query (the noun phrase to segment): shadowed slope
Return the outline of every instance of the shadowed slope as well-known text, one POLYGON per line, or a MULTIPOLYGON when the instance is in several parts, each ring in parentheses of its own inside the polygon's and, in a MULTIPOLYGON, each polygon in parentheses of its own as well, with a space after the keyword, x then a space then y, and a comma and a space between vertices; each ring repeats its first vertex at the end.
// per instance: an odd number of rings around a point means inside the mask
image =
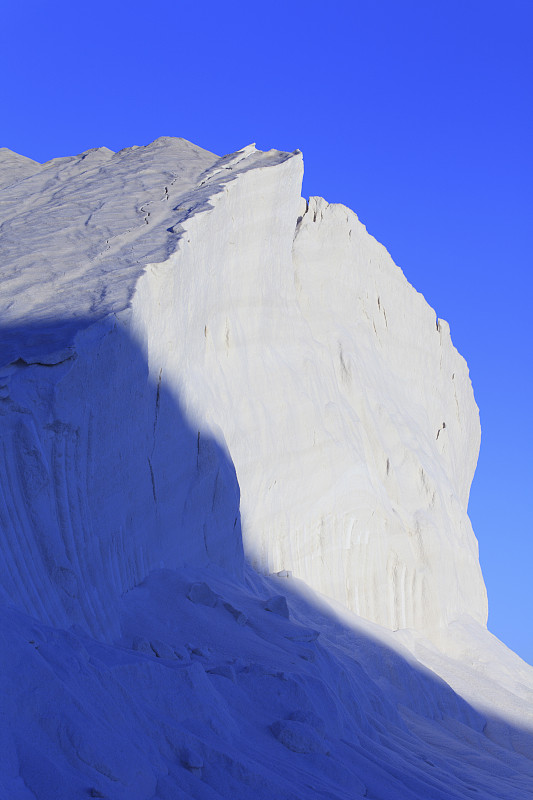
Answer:
MULTIPOLYGON (((58 360, 30 363, 20 360, 4 371, 1 424, 2 434, 2 479, 0 499, 1 548, 0 581, 4 598, 47 623, 63 626, 79 624, 95 635, 109 639, 118 634, 117 600, 157 566, 171 567, 215 562, 237 575, 243 566, 239 514, 239 490, 232 462, 213 438, 189 426, 160 369, 151 377, 144 356, 117 317, 109 317, 78 332, 70 351, 58 360)), ((0 333, 0 338, 16 339, 15 330, 0 333)), ((25 326, 20 337, 31 338, 31 327, 25 326)), ((61 319, 61 332, 70 326, 61 319)), ((47 329, 53 338, 54 325, 47 329)), ((39 340, 44 329, 37 328, 39 340)))

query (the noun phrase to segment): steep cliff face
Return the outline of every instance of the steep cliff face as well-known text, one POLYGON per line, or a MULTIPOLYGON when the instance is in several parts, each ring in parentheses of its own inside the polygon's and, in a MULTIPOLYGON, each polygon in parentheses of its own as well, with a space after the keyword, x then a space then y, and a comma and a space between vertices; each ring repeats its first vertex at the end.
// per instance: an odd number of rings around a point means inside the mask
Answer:
POLYGON ((196 306, 187 319, 186 376, 181 393, 204 421, 215 420, 224 433, 240 482, 245 548, 254 566, 268 573, 289 569, 315 588, 366 617, 392 628, 411 626, 432 632, 464 613, 486 622, 486 598, 478 563, 476 542, 467 516, 468 493, 479 449, 479 420, 465 363, 452 346, 447 323, 440 321, 351 211, 313 197, 308 206, 298 204, 301 162, 294 156, 289 162, 240 176, 227 187, 229 196, 191 229, 191 265, 180 272, 175 296, 192 296, 188 275, 207 289, 204 307, 196 306), (195 260, 194 251, 205 236, 207 249, 195 260), (242 220, 240 230, 232 231, 232 219, 242 220))
POLYGON ((0 149, 2 265, 0 303, 0 692, 0 794, 13 800, 65 800, 88 796, 130 800, 296 799, 465 800, 471 797, 532 799, 532 671, 487 632, 485 592, 466 507, 479 444, 479 422, 466 365, 453 347, 448 330, 350 210, 318 199, 301 200, 302 154, 246 149, 221 159, 180 139, 163 139, 115 154, 104 148, 41 165, 0 149))
MULTIPOLYGON (((467 515, 468 494, 479 450, 479 421, 465 362, 452 346, 448 327, 408 283, 385 250, 366 231, 353 213, 341 206, 330 206, 314 197, 298 228, 293 249, 298 303, 315 341, 319 343, 330 366, 329 388, 323 392, 324 428, 345 452, 334 457, 340 496, 329 508, 331 533, 324 538, 342 542, 342 560, 337 553, 341 599, 358 613, 391 627, 435 628, 466 612, 486 622, 486 598, 478 563, 477 547, 467 515)), ((327 562, 328 545, 318 545, 319 553, 327 562)), ((316 515, 314 541, 320 542, 316 515)))
POLYGON ((181 140, 165 139, 114 155, 104 149, 43 165, 14 163, 30 175, 3 189, 3 208, 7 263, 2 320, 3 406, 3 591, 13 600, 55 624, 70 618, 101 632, 113 629, 113 601, 155 568, 212 560, 238 571, 241 565, 237 475, 240 488, 244 551, 254 566, 265 573, 287 570, 364 617, 393 629, 413 627, 439 639, 439 630, 465 613, 485 624, 486 597, 466 505, 479 445, 479 422, 466 365, 452 345, 449 331, 349 209, 317 199, 301 201, 302 155, 258 151, 252 146, 221 160, 181 140), (37 575, 45 577, 46 590, 37 589, 37 575))

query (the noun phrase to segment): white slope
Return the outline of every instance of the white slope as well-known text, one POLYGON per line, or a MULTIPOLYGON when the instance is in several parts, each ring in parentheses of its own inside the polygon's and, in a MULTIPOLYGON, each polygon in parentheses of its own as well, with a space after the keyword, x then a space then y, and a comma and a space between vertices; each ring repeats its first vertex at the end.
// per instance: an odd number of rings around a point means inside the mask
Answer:
MULTIPOLYGON (((35 169, 35 163, 0 149, 0 166, 6 165, 7 179, 12 180, 16 165, 26 169, 29 176, 3 187, 1 202, 3 263, 1 312, 3 325, 39 320, 75 320, 78 325, 86 324, 127 305, 138 277, 149 260, 164 260, 173 249, 176 236, 166 229, 178 217, 174 208, 198 182, 203 171, 217 160, 215 156, 181 139, 160 139, 148 148, 129 148, 116 154, 105 148, 94 149, 75 157, 55 159, 35 169)), ((31 355, 31 343, 17 340, 18 356, 31 355)), ((42 341, 40 350, 49 343, 42 341)))
POLYGON ((466 506, 479 445, 479 421, 465 362, 451 344, 449 332, 351 211, 316 198, 301 201, 302 154, 258 151, 253 146, 221 159, 179 138, 114 153, 104 148, 41 165, 0 149, 0 204, 3 266, 0 296, 0 592, 3 600, 4 750, 2 777, 5 797, 246 797, 532 797, 532 670, 486 632, 486 596, 466 506), (265 600, 282 593, 290 603, 278 599, 268 611, 265 600), (266 577, 279 571, 292 579, 266 577))
POLYGON ((28 177, 41 169, 41 164, 11 151, 4 147, 0 147, 0 154, 1 173, 0 184, 0 188, 4 188, 25 178, 28 177))
POLYGON ((2 749, 0 753, 0 796, 16 800, 103 797, 115 800, 174 800, 178 798, 287 800, 372 798, 380 800, 466 800, 470 798, 522 800, 533 796, 532 736, 519 727, 501 723, 496 715, 480 714, 394 642, 392 633, 352 617, 349 624, 308 598, 296 579, 262 579, 248 572, 248 586, 211 567, 200 571, 157 570, 122 599, 122 638, 112 645, 95 639, 78 629, 54 629, 9 608, 2 612, 2 749))

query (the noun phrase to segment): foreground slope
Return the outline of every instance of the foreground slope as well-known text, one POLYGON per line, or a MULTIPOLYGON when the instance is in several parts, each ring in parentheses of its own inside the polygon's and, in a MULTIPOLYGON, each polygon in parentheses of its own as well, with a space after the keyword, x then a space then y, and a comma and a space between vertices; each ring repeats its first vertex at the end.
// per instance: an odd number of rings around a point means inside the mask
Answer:
POLYGON ((451 344, 449 332, 351 211, 316 198, 301 201, 302 155, 246 149, 221 159, 177 138, 114 154, 104 148, 41 165, 0 149, 3 272, 0 340, 1 450, 0 509, 0 584, 4 607, 4 791, 8 797, 244 797, 472 797, 531 797, 532 671, 486 632, 486 596, 466 507, 479 445, 479 421, 465 362, 451 344))

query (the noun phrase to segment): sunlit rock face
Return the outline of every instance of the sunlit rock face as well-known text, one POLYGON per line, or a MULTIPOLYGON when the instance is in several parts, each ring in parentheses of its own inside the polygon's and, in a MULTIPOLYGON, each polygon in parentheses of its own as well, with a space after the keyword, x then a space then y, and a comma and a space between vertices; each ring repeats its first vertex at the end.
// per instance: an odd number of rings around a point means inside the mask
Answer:
POLYGON ((164 350, 165 340, 171 344, 164 358, 166 371, 194 422, 226 442, 239 479, 245 552, 256 568, 266 573, 288 570, 365 617, 392 628, 415 627, 437 638, 441 627, 466 613, 486 623, 486 595, 478 563, 477 546, 467 514, 468 495, 479 448, 479 420, 466 365, 451 343, 448 326, 440 320, 349 209, 312 197, 308 204, 300 199, 302 164, 300 154, 259 154, 251 148, 225 160, 224 168, 232 177, 210 200, 212 207, 185 221, 178 252, 165 264, 149 268, 138 284, 132 308, 146 314, 143 330, 149 331, 151 352, 164 350), (174 314, 162 312, 170 303, 174 314))
POLYGON ((488 611, 475 540, 467 515, 468 494, 479 447, 479 421, 465 362, 452 345, 448 329, 349 209, 317 199, 301 200, 302 154, 258 151, 252 146, 221 159, 180 139, 160 139, 151 145, 114 154, 104 148, 40 166, 4 150, 0 154, 6 168, 1 208, 6 258, 2 276, 0 351, 2 452, 0 508, 1 544, 0 584, 5 598, 51 624, 79 623, 97 635, 113 636, 116 601, 155 568, 217 563, 238 576, 245 555, 260 572, 288 571, 364 617, 393 629, 412 626, 438 641, 446 624, 468 614, 484 625, 488 611))
POLYGON ((90 796, 126 800, 354 798, 464 800, 471 797, 531 799, 532 670, 487 632, 485 592, 466 506, 479 445, 479 422, 466 365, 451 343, 449 331, 349 209, 317 199, 301 200, 302 154, 246 149, 220 158, 181 139, 166 138, 114 154, 104 147, 42 165, 0 148, 0 668, 3 690, 0 694, 0 796, 16 800, 62 800, 90 796))

